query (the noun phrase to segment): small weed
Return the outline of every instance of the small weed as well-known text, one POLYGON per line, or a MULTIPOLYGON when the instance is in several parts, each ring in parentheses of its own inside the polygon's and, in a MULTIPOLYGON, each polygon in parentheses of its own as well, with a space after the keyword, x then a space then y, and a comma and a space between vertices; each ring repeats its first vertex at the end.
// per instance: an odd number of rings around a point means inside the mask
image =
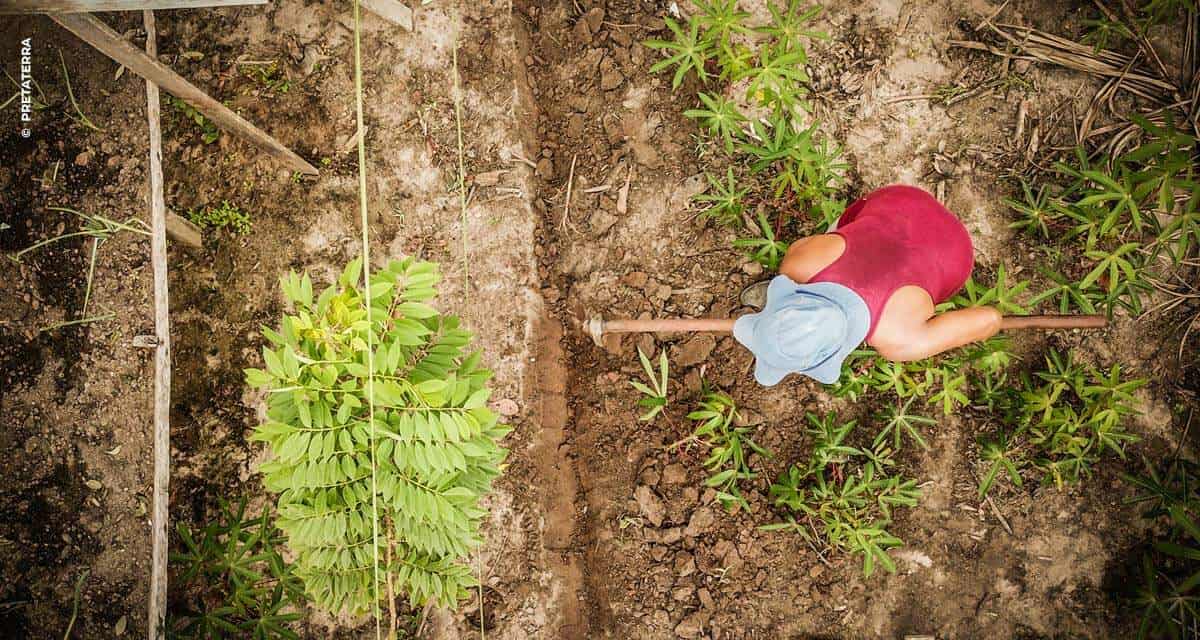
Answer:
POLYGON ((189 220, 203 229, 227 229, 234 233, 241 235, 249 233, 251 229, 251 220, 249 214, 227 201, 223 201, 220 205, 215 207, 211 206, 189 210, 187 214, 189 220))
POLYGON ((671 18, 665 16, 664 21, 675 36, 674 41, 650 40, 643 43, 649 48, 666 52, 669 57, 651 66, 650 72, 655 73, 672 67, 676 69, 672 82, 672 87, 677 90, 689 71, 694 71, 701 81, 707 80, 705 65, 711 54, 710 44, 700 37, 700 23, 694 20, 689 23, 689 28, 686 32, 671 18))
POLYGON ((206 144, 210 144, 218 140, 220 136, 220 130, 200 112, 183 100, 173 96, 168 96, 169 103, 175 108, 178 113, 188 120, 192 121, 200 130, 202 141, 206 144))
POLYGON ((1146 476, 1124 475, 1125 480, 1141 491, 1128 502, 1146 504, 1143 517, 1162 527, 1167 532, 1157 537, 1152 546, 1141 558, 1141 582, 1133 599, 1134 605, 1141 609, 1142 617, 1137 636, 1140 640, 1147 638, 1176 638, 1191 637, 1200 622, 1200 524, 1196 524, 1200 516, 1200 466, 1188 460, 1176 458, 1158 468, 1146 462, 1146 476))
POLYGON ((285 639, 298 640, 299 636, 287 626, 300 618, 304 600, 302 583, 278 551, 285 539, 275 527, 267 510, 256 516, 247 516, 245 498, 233 506, 220 498, 218 518, 195 530, 181 522, 176 529, 184 551, 171 554, 171 562, 178 567, 181 592, 189 593, 184 611, 167 623, 172 637, 191 639, 241 637, 265 640, 285 639))
POLYGON ((756 479, 758 475, 749 466, 749 458, 753 453, 770 459, 771 453, 760 446, 749 436, 751 428, 734 426, 738 416, 736 404, 729 395, 716 391, 706 391, 698 409, 688 414, 688 418, 699 423, 688 440, 698 441, 709 447, 710 455, 703 463, 711 474, 704 484, 717 490, 717 499, 726 510, 735 512, 740 508, 750 508, 740 491, 739 486, 740 481, 756 479))
POLYGON ((770 488, 770 495, 777 507, 783 510, 784 521, 759 527, 769 531, 794 531, 814 545, 819 539, 831 548, 862 556, 864 576, 870 577, 878 566, 895 573, 896 567, 886 550, 903 545, 903 541, 889 532, 893 507, 915 507, 921 495, 915 481, 888 475, 886 468, 892 466, 890 449, 877 443, 872 449, 861 449, 845 444, 856 426, 856 421, 840 423, 834 413, 821 417, 809 413, 808 419, 812 427, 807 431, 813 441, 813 452, 806 466, 791 465, 770 488))
POLYGON ((740 188, 731 166, 726 171, 726 180, 723 182, 706 173, 712 192, 695 195, 695 201, 708 203, 709 207, 701 213, 701 217, 714 220, 720 225, 730 227, 737 227, 743 225, 744 200, 749 190, 748 188, 740 188))
POLYGON ((736 239, 733 244, 735 248, 743 249, 746 255, 766 268, 773 271, 778 269, 781 262, 788 249, 788 245, 776 239, 773 229, 761 211, 757 216, 758 230, 762 235, 756 237, 736 239))
POLYGON ((290 81, 286 73, 280 70, 277 62, 272 61, 268 63, 246 63, 243 68, 243 74, 271 93, 287 93, 290 89, 290 81))
POLYGON ((653 421, 666 407, 668 402, 669 367, 665 348, 660 352, 658 362, 659 371, 657 376, 649 359, 639 348, 638 353, 641 364, 649 385, 636 380, 631 380, 630 384, 644 396, 638 402, 638 405, 648 410, 638 419, 647 422, 653 421))
POLYGON ((1137 436, 1125 430, 1125 420, 1139 412, 1134 405, 1133 392, 1146 383, 1144 379, 1123 380, 1120 365, 1113 365, 1107 372, 1075 362, 1070 353, 1064 355, 1052 350, 1046 357, 1046 369, 1032 376, 1022 375, 1020 401, 1004 421, 1014 429, 980 439, 981 450, 988 468, 980 485, 980 496, 986 495, 1003 470, 1016 486, 1021 485, 1019 471, 1030 466, 1041 472, 1043 483, 1062 488, 1090 475, 1093 467, 1107 452, 1124 458, 1126 444, 1139 440, 1137 436))
POLYGON ((712 136, 721 140, 727 153, 732 153, 735 146, 735 140, 742 135, 741 124, 747 120, 740 112, 736 104, 720 95, 714 97, 702 92, 697 95, 705 108, 688 110, 683 113, 687 117, 697 119, 709 132, 712 136))

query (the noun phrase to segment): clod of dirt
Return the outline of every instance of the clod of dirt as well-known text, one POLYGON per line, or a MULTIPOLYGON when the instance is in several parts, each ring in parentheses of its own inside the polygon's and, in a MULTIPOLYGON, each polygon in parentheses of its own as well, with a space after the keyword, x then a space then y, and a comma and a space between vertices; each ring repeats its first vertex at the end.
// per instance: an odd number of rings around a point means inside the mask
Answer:
POLYGON ((714 336, 707 334, 697 334, 678 346, 673 350, 672 359, 676 366, 682 368, 691 367, 706 361, 716 347, 716 340, 714 336))
POLYGON ((649 486, 643 485, 639 485, 635 491, 635 498, 639 506, 640 513, 655 527, 661 526, 663 522, 665 508, 662 501, 649 486))
POLYGON ((620 72, 615 61, 610 58, 605 58, 600 65, 600 70, 601 76, 600 85, 602 90, 607 91, 618 88, 624 82, 625 78, 620 72))
POLYGON ((715 521, 715 515, 712 509, 707 507, 702 507, 693 513, 688 523, 685 534, 689 538, 694 538, 708 531, 713 525, 715 521))
POLYGON ((683 619, 675 628, 675 634, 679 637, 689 639, 697 638, 701 636, 704 627, 709 617, 707 613, 703 611, 698 611, 683 619))
POLYGON ((686 468, 681 464, 675 462, 664 467, 661 478, 662 483, 668 485, 683 484, 687 478, 687 473, 686 468))
POLYGON ((592 34, 596 34, 602 25, 605 15, 604 9, 600 7, 596 7, 589 10, 583 17, 583 18, 592 34))

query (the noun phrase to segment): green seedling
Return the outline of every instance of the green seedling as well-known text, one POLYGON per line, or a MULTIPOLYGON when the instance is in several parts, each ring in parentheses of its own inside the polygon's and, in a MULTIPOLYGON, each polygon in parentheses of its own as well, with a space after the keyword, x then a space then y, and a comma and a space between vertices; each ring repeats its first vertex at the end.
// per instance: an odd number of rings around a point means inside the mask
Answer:
POLYGON ((1046 185, 1041 185, 1035 196, 1028 182, 1022 180, 1021 185, 1024 197, 1023 202, 1008 198, 1003 199, 1006 204, 1020 215, 1019 219, 1010 224, 1010 228, 1024 231, 1040 236, 1044 239, 1051 239, 1050 228, 1061 216, 1060 209, 1055 206, 1047 191, 1046 185))
POLYGON ((170 562, 177 567, 181 593, 188 593, 183 609, 168 622, 171 637, 189 639, 241 637, 257 640, 299 640, 299 635, 288 627, 291 623, 302 618, 303 588, 291 565, 281 555, 284 538, 275 527, 267 510, 256 516, 248 516, 244 497, 234 506, 219 497, 219 516, 196 531, 184 522, 176 527, 182 551, 170 555, 170 562))
POLYGON ((188 219, 202 229, 213 229, 222 230, 226 229, 238 235, 244 235, 250 232, 252 224, 249 214, 227 201, 222 201, 219 206, 209 206, 188 210, 187 215, 188 219))
POLYGON ((675 71, 672 81, 672 89, 678 89, 689 71, 694 71, 701 81, 706 81, 708 76, 705 70, 705 65, 711 54, 711 46, 707 40, 700 37, 700 24, 695 21, 690 22, 686 32, 671 18, 665 16, 664 21, 675 37, 673 41, 649 40, 644 43, 648 48, 666 52, 669 57, 651 66, 650 73, 656 73, 675 66, 675 71))
POLYGON ((744 200, 749 190, 748 188, 740 189, 732 168, 727 168, 726 173, 726 180, 723 182, 709 174, 705 175, 710 184, 711 191, 695 195, 694 201, 708 203, 709 207, 701 213, 701 217, 713 220, 722 226, 735 227, 743 225, 743 215, 745 211, 744 200))
POLYGON ((889 407, 881 417, 884 421, 884 425, 878 432, 874 440, 874 445, 878 446, 890 438, 896 451, 901 449, 902 439, 907 437, 926 450, 930 448, 920 433, 921 427, 936 424, 935 420, 910 412, 910 407, 917 398, 913 397, 908 399, 903 405, 894 405, 889 407))
POLYGON ((776 239, 774 231, 764 215, 760 211, 757 216, 758 230, 761 234, 757 237, 736 239, 733 243, 734 247, 743 250, 746 255, 769 270, 774 271, 778 269, 788 249, 788 245, 776 239))
POLYGON ((736 404, 729 395, 716 391, 707 391, 698 409, 688 414, 689 419, 698 423, 689 439, 701 442, 709 448, 710 454, 703 464, 712 475, 705 481, 706 486, 716 489, 718 500, 725 509, 735 512, 740 508, 750 509, 740 491, 739 482, 756 478, 758 474, 753 471, 749 464, 749 458, 753 453, 770 459, 771 453, 760 446, 749 436, 751 428, 734 426, 738 416, 736 404))
POLYGON ((81 110, 76 100, 70 80, 70 77, 61 50, 58 50, 61 68, 64 76, 64 81, 70 103, 75 111, 75 116, 68 116, 76 122, 88 128, 98 132, 103 130, 93 123, 81 110))
POLYGON ((272 459, 257 466, 266 488, 278 496, 276 524, 284 533, 307 597, 322 610, 358 615, 377 610, 386 593, 406 596, 414 609, 431 602, 453 609, 477 583, 467 557, 480 544, 480 526, 487 513, 481 504, 507 453, 499 444, 509 430, 488 407, 490 371, 480 367, 480 352, 468 350, 471 337, 456 317, 443 315, 430 305, 441 277, 435 264, 405 257, 370 275, 364 290, 361 259, 349 263, 338 280, 314 298, 311 278, 291 272, 280 280, 291 310, 276 329, 264 328, 263 369, 246 369, 247 384, 267 391, 266 420, 256 427, 251 439, 269 444, 272 459))
POLYGON ((1109 48, 1111 44, 1123 41, 1132 40, 1135 36, 1123 23, 1102 18, 1097 19, 1085 19, 1084 24, 1087 30, 1079 42, 1093 45, 1093 52, 1098 53, 1109 48))
POLYGON ((245 76, 255 81, 262 87, 270 92, 277 93, 287 93, 290 88, 290 81, 285 71, 281 73, 277 62, 273 61, 266 63, 245 63, 243 72, 245 76))
POLYGON ((704 38, 709 45, 715 49, 721 59, 726 60, 737 59, 739 54, 733 39, 740 34, 748 34, 751 30, 745 23, 751 14, 737 10, 737 0, 693 0, 693 4, 701 11, 694 20, 704 31, 704 38))
POLYGON ((173 96, 168 96, 169 102, 184 118, 191 121, 200 129, 202 141, 206 144, 210 144, 218 140, 220 136, 220 130, 200 112, 183 100, 173 96))
POLYGON ((806 86, 809 78, 803 67, 807 64, 807 58, 803 48, 787 48, 767 45, 760 48, 756 62, 734 77, 735 80, 749 80, 746 92, 747 99, 764 106, 773 106, 785 113, 790 113, 807 93, 806 86))
POLYGON ((1146 476, 1123 475, 1124 479, 1140 491, 1127 502, 1147 505, 1142 515, 1161 532, 1141 558, 1141 582, 1131 603, 1142 611, 1137 638, 1187 638, 1200 622, 1200 491, 1200 466, 1189 460, 1176 457, 1158 468, 1146 461, 1146 476))
POLYGON ((808 432, 814 441, 814 452, 806 466, 792 464, 770 488, 770 495, 776 507, 782 509, 783 522, 765 525, 761 529, 771 531, 785 530, 798 533, 812 544, 820 540, 831 548, 862 556, 864 576, 870 577, 879 566, 893 573, 897 569, 886 551, 904 544, 888 531, 894 507, 915 507, 921 494, 914 481, 887 475, 886 468, 891 466, 890 450, 880 445, 871 450, 861 450, 844 443, 855 427, 856 422, 839 423, 835 415, 817 416, 809 414, 808 419, 813 426, 808 432), (806 520, 808 527, 801 526, 797 518, 806 520))
POLYGON ((803 48, 803 39, 827 39, 828 35, 823 32, 812 30, 806 27, 823 10, 819 5, 803 9, 800 0, 787 0, 786 8, 778 6, 773 2, 768 2, 767 7, 772 19, 767 24, 757 28, 756 31, 772 39, 785 51, 790 51, 797 48, 803 48))
POLYGON ((1041 472, 1043 484, 1053 484, 1060 489, 1067 484, 1073 484, 1090 475, 1093 468, 1106 453, 1124 458, 1126 445, 1138 440, 1137 436, 1125 430, 1125 422, 1138 413, 1133 392, 1145 384, 1145 379, 1123 380, 1120 365, 1113 365, 1107 372, 1075 362, 1070 353, 1064 355, 1052 350, 1046 358, 1046 369, 1032 376, 1023 376, 1020 403, 1007 422, 1016 429, 989 440, 980 441, 985 461, 991 464, 980 487, 981 497, 991 489, 999 473, 998 464, 1019 487, 1019 470, 1030 465, 1041 472), (1016 456, 1017 451, 1030 453, 1026 456, 1016 456))
POLYGON ((732 153, 735 147, 735 142, 742 137, 742 123, 747 120, 740 112, 736 104, 720 95, 712 96, 702 92, 697 95, 705 108, 688 110, 683 113, 687 117, 697 119, 709 132, 713 136, 722 140, 727 153, 732 153))
POLYGON ((638 347, 639 359, 649 385, 636 380, 631 380, 630 384, 644 396, 638 400, 638 405, 648 410, 639 417, 640 421, 649 422, 654 420, 668 405, 669 368, 665 349, 660 352, 658 360, 659 371, 657 376, 649 359, 638 347))
POLYGON ((948 302, 938 307, 943 310, 993 305, 1002 313, 1023 315, 1029 313, 1028 309, 1018 301, 1018 297, 1028 289, 1030 282, 1026 279, 1009 284, 1005 265, 1000 265, 997 271, 996 282, 992 287, 985 287, 977 282, 974 277, 970 277, 964 285, 963 290, 948 302))

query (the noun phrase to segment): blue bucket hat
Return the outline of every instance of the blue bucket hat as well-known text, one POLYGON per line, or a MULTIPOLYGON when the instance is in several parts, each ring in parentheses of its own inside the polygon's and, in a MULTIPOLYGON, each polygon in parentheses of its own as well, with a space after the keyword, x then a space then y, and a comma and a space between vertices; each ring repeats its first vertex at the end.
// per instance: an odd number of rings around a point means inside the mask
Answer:
POLYGON ((870 328, 870 312, 864 300, 846 286, 828 282, 797 284, 785 275, 779 275, 772 280, 767 290, 767 300, 762 312, 745 315, 736 320, 733 331, 736 340, 752 352, 756 361, 754 376, 759 383, 766 386, 775 385, 790 373, 806 375, 824 384, 834 384, 839 378, 843 361, 865 338, 870 328))

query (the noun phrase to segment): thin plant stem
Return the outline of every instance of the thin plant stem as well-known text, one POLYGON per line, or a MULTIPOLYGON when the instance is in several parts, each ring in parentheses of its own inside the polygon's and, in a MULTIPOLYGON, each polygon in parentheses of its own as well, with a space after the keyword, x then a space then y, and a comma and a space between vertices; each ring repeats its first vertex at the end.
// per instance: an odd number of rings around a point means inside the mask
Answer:
POLYGON ((90 297, 94 276, 98 247, 102 238, 94 237, 89 269, 85 292, 85 297, 80 315, 85 318, 90 297))
POLYGON ((69 639, 78 614, 80 596, 83 583, 90 574, 90 569, 85 568, 77 580, 74 588, 72 614, 65 632, 63 636, 63 640, 69 639))
POLYGON ((465 171, 464 150, 462 126, 462 107, 460 78, 457 63, 457 47, 457 40, 452 50, 452 60, 454 84, 454 93, 456 120, 458 160, 458 183, 460 199, 461 221, 461 227, 460 232, 463 274, 463 292, 468 291, 469 283, 469 275, 467 229, 468 216, 467 211, 467 198, 465 184, 465 171))
POLYGON ((19 258, 27 253, 52 243, 74 237, 83 236, 94 236, 94 232, 89 230, 72 232, 44 240, 19 251, 13 257, 19 258))
POLYGON ((74 95, 69 76, 61 50, 60 48, 58 52, 69 99, 78 116, 78 121, 85 126, 99 132, 101 129, 90 120, 81 110, 74 95))
POLYGON ((114 313, 109 313, 98 316, 87 317, 74 320, 60 322, 52 324, 40 329, 41 332, 53 331, 64 327, 91 323, 111 319, 115 317, 114 313))
POLYGON ((367 376, 366 385, 369 422, 369 439, 371 478, 373 601, 372 609, 375 625, 376 640, 382 640, 382 624, 379 603, 379 532, 376 448, 375 394, 374 387, 374 328, 370 298, 370 277, 371 267, 369 247, 369 216, 367 198, 367 185, 365 148, 361 40, 361 21, 359 0, 352 0, 354 17, 354 77, 357 135, 358 174, 363 290, 362 300, 368 325, 366 354, 367 376))

